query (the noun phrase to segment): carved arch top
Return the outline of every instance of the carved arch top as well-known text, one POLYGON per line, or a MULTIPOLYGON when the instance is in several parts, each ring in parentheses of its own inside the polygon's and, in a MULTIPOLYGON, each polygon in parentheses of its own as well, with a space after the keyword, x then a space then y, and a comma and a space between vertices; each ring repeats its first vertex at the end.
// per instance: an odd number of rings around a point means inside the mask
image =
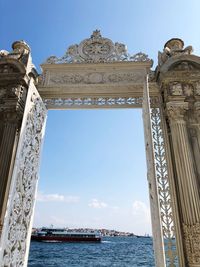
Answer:
POLYGON ((176 56, 169 58, 160 68, 160 72, 164 73, 171 70, 189 70, 200 69, 200 57, 199 57, 195 55, 176 55, 176 56))

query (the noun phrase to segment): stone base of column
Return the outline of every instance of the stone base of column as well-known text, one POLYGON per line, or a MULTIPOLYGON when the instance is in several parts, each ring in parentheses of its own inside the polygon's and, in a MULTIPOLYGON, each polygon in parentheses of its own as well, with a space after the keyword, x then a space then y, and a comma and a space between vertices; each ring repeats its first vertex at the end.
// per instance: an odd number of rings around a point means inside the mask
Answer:
POLYGON ((188 225, 184 224, 183 227, 184 236, 185 242, 185 248, 186 250, 189 267, 200 267, 200 223, 197 223, 193 225, 188 225))

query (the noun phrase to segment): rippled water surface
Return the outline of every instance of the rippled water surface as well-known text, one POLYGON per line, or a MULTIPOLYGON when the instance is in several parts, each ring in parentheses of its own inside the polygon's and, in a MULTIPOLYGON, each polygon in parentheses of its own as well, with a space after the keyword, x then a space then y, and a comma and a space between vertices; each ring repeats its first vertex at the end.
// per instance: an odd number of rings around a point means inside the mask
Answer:
POLYGON ((103 241, 100 243, 48 243, 32 242, 30 250, 28 267, 98 267, 135 267, 139 266, 146 267, 155 267, 154 260, 152 242, 152 238, 114 237, 103 238, 103 241))

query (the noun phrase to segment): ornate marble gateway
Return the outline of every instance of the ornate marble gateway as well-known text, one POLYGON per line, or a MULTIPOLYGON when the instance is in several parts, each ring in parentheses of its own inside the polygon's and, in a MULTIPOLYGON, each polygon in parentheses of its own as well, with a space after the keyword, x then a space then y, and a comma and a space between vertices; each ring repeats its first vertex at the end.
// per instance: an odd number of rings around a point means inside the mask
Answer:
POLYGON ((0 51, 0 126, 4 135, 8 134, 7 143, 20 132, 19 142, 13 142, 10 147, 13 157, 8 157, 8 146, 0 137, 0 163, 5 162, 0 168, 1 173, 5 174, 7 162, 11 166, 7 175, 0 175, 0 179, 5 176, 4 182, 9 192, 1 192, 9 195, 8 202, 6 197, 1 201, 2 207, 3 228, 1 233, 2 222, 0 220, 0 267, 26 267, 27 263, 35 195, 37 184, 37 171, 47 109, 122 108, 135 108, 143 106, 143 115, 148 173, 148 178, 156 267, 200 267, 200 165, 200 57, 193 55, 191 46, 184 48, 183 41, 175 37, 166 43, 162 52, 158 53, 158 65, 154 71, 151 70, 152 62, 145 54, 139 53, 133 56, 129 55, 126 46, 120 43, 113 43, 110 39, 102 37, 100 31, 95 30, 89 39, 83 40, 80 44, 70 46, 64 56, 60 58, 51 55, 42 66, 42 74, 37 85, 37 74, 31 62, 30 47, 24 42, 20 41, 13 44, 13 51, 10 53, 4 50, 0 51), (23 122, 19 121, 17 128, 13 122, 18 110, 23 114, 23 122), (10 118, 5 125, 5 118, 10 118), (12 111, 15 116, 10 116, 12 111), (14 153, 17 146, 17 154, 14 153), (6 211, 4 216, 4 206, 6 211))

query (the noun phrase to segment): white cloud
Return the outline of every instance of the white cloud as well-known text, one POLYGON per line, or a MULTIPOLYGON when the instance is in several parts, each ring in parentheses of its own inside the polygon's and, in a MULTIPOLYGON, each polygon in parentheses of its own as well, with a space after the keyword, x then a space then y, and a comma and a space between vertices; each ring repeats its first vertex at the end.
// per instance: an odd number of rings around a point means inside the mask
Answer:
POLYGON ((99 208, 106 208, 108 205, 104 202, 100 201, 96 199, 92 199, 90 203, 88 205, 89 207, 101 209, 99 208))
POLYGON ((133 202, 132 207, 132 215, 133 213, 134 217, 137 217, 137 219, 142 221, 144 222, 148 222, 149 224, 150 220, 150 211, 146 204, 144 202, 137 200, 133 202))
POLYGON ((45 194, 42 192, 38 192, 37 197, 38 198, 36 198, 38 202, 60 202, 71 203, 75 203, 79 202, 79 197, 77 196, 68 195, 68 196, 57 194, 58 193, 52 194, 45 194))

